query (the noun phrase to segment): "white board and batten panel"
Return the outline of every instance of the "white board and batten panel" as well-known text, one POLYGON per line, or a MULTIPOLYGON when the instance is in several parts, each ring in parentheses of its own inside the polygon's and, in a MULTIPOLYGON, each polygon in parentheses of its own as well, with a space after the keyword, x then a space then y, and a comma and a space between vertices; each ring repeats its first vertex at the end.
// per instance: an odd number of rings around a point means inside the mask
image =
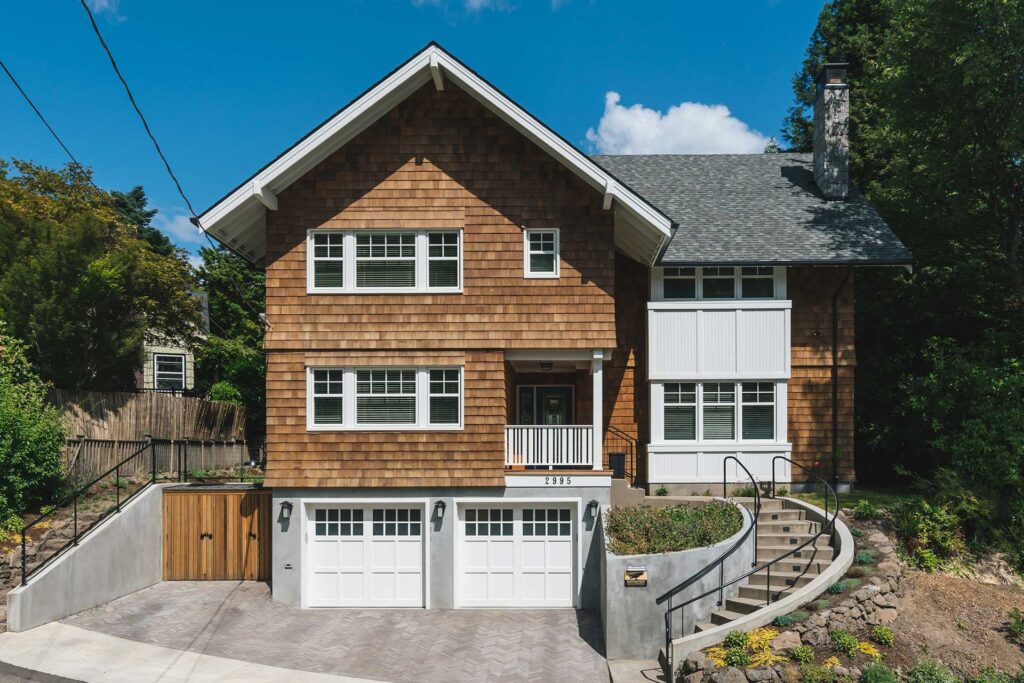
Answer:
MULTIPOLYGON (((749 483, 746 473, 733 461, 725 462, 728 456, 738 457, 758 482, 772 482, 773 457, 779 455, 791 458, 792 448, 790 444, 755 446, 737 446, 733 445, 717 447, 706 444, 689 446, 652 444, 648 449, 649 480, 653 483, 702 483, 722 485, 723 477, 723 467, 727 482, 740 484, 749 483)), ((788 483, 792 481, 791 464, 786 460, 774 461, 776 482, 788 483)))
POLYGON ((749 379, 787 379, 790 374, 791 304, 790 300, 748 301, 653 302, 648 304, 648 317, 650 380, 749 379))

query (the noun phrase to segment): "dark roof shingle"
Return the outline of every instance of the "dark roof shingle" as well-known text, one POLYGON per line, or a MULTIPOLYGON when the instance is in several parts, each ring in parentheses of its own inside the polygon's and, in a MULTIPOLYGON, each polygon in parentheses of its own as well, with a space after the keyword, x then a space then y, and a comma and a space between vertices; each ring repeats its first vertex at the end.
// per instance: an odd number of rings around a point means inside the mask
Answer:
POLYGON ((844 201, 825 201, 813 181, 812 154, 781 153, 744 155, 598 155, 594 160, 673 219, 678 226, 659 263, 664 264, 741 263, 812 264, 910 264, 913 257, 857 188, 851 185, 849 198, 844 201))

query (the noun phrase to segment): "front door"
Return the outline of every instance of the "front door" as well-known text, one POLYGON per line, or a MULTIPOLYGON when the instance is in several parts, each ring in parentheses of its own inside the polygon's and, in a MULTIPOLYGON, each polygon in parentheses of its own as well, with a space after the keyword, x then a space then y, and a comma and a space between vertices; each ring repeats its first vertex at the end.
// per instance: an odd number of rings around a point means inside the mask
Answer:
POLYGON ((519 408, 518 423, 524 425, 569 425, 574 424, 573 408, 573 390, 571 386, 539 386, 519 386, 519 408))

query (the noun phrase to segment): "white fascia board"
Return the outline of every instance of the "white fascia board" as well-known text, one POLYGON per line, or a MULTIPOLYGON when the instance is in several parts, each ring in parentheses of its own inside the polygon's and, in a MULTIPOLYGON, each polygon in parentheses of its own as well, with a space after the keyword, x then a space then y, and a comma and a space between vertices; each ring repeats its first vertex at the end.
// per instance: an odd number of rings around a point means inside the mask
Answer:
POLYGON ((663 239, 670 235, 671 221, 638 195, 623 187, 594 162, 522 109, 439 47, 430 46, 397 69, 388 77, 310 134, 240 187, 202 214, 199 227, 223 238, 231 231, 228 227, 233 214, 256 196, 255 189, 259 187, 276 195, 382 116, 424 84, 441 75, 459 86, 518 131, 560 161, 594 188, 616 200, 616 210, 626 209, 639 223, 663 239))

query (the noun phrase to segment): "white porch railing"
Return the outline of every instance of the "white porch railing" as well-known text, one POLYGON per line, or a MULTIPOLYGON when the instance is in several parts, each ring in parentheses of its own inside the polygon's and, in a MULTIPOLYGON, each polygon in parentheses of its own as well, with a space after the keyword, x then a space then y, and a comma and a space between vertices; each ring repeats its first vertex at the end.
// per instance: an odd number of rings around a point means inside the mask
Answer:
POLYGON ((570 466, 586 469, 592 468, 594 459, 594 446, 593 427, 589 425, 510 425, 505 427, 505 466, 537 466, 541 467, 570 466))

